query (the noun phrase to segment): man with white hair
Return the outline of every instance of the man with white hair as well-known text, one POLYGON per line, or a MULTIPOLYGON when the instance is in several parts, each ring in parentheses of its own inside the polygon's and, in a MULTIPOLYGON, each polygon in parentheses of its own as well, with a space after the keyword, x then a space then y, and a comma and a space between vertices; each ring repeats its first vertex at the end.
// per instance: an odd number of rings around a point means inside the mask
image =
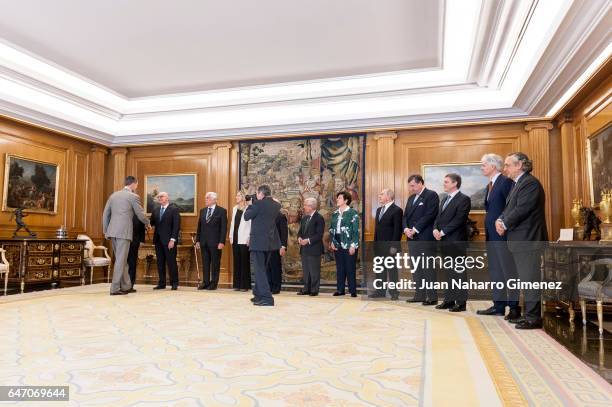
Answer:
POLYGON ((494 154, 485 154, 481 159, 481 173, 489 178, 484 202, 486 211, 484 223, 488 258, 488 269, 491 281, 502 283, 504 289, 493 289, 493 305, 487 309, 476 311, 480 315, 504 315, 506 306, 510 309, 507 319, 514 319, 520 317, 520 308, 518 304, 518 291, 506 288, 508 280, 518 278, 513 258, 507 247, 506 236, 501 236, 497 233, 495 223, 505 208, 507 199, 514 184, 512 180, 501 173, 504 162, 501 156, 494 154))
POLYGON ((305 199, 303 206, 304 214, 301 220, 300 227, 298 233, 298 243, 300 246, 300 250, 303 274, 304 285, 297 295, 304 295, 317 296, 319 292, 320 282, 321 256, 324 252, 323 243, 322 244, 325 227, 325 222, 323 218, 317 211, 318 204, 317 199, 311 197, 305 199))
POLYGON ((199 291, 203 289, 216 290, 219 279, 221 254, 226 239, 227 227, 227 210, 217 205, 217 194, 214 192, 207 192, 205 198, 206 208, 201 209, 199 216, 196 239, 196 248, 201 250, 204 267, 204 278, 198 287, 199 291))
POLYGON ((178 269, 176 260, 178 235, 180 230, 180 219, 179 208, 170 204, 169 196, 167 192, 159 192, 157 198, 159 206, 153 210, 151 217, 151 226, 155 227, 153 242, 155 246, 159 278, 158 284, 154 289, 166 289, 166 264, 170 275, 170 282, 173 290, 177 290, 178 286, 178 269))

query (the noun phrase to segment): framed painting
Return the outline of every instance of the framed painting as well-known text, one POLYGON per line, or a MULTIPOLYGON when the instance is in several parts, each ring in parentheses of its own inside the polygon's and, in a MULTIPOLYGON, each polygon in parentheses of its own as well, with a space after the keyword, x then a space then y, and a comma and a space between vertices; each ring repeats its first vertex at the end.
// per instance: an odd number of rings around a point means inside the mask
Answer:
POLYGON ((59 168, 57 164, 35 160, 6 153, 2 208, 3 212, 21 208, 28 212, 48 214, 57 214, 58 198, 59 168))
POLYGON ((588 170, 590 188, 591 206, 598 207, 601 200, 601 194, 605 191, 612 190, 612 124, 587 139, 587 148, 588 170))
POLYGON ((184 216, 196 216, 197 208, 197 174, 193 173, 187 174, 173 174, 151 175, 145 175, 144 180, 145 206, 146 214, 150 215, 158 204, 156 199, 159 192, 167 192, 171 203, 176 205, 179 209, 180 214, 184 216))
POLYGON ((433 164, 424 164, 422 167, 422 173, 427 188, 438 193, 441 201, 446 197, 443 187, 443 183, 445 175, 451 173, 458 173, 461 177, 462 183, 460 191, 470 197, 471 201, 471 213, 485 213, 484 201, 487 187, 489 181, 488 177, 482 175, 480 168, 481 162, 475 162, 473 163, 455 163, 433 164))

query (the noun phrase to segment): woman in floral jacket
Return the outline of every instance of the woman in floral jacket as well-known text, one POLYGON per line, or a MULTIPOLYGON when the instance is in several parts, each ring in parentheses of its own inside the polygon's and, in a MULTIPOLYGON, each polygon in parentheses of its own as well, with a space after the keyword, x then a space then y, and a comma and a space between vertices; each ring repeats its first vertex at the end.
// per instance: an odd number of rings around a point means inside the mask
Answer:
POLYGON ((357 297, 356 284, 356 262, 359 243, 359 216, 357 212, 349 206, 352 200, 351 196, 348 192, 344 191, 336 194, 336 202, 338 209, 333 212, 329 230, 331 241, 331 250, 335 252, 336 267, 337 275, 337 291, 332 295, 337 296, 345 295, 345 280, 348 280, 349 291, 352 297, 357 297))

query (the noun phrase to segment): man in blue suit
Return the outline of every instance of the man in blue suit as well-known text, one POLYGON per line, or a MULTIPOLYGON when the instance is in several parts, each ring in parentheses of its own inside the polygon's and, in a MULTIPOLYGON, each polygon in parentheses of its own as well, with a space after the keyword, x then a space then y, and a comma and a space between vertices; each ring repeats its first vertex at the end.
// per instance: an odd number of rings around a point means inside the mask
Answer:
MULTIPOLYGON (((505 235, 501 236, 497 233, 495 223, 505 208, 507 199, 515 183, 501 173, 504 163, 501 156, 494 154, 485 154, 481 160, 481 172, 491 180, 486 187, 485 204, 486 213, 485 220, 485 230, 490 278, 492 282, 501 282, 506 287, 508 279, 518 278, 514 260, 507 246, 505 235)), ((518 305, 519 291, 505 288, 493 290, 493 305, 487 309, 476 311, 480 315, 504 315, 506 306, 511 310, 505 319, 512 319, 520 317, 521 311, 518 305)))
MULTIPOLYGON (((406 203, 402 224, 403 231, 408 241, 408 249, 411 256, 436 256, 436 243, 433 234, 433 225, 438 214, 439 202, 439 197, 436 192, 425 188, 423 177, 417 173, 408 177, 408 186, 410 195, 406 203)), ((437 291, 433 289, 421 289, 422 281, 432 283, 436 281, 436 273, 434 267, 421 267, 411 276, 416 285, 415 296, 406 302, 420 302, 424 305, 431 306, 436 305, 438 301, 437 291)))

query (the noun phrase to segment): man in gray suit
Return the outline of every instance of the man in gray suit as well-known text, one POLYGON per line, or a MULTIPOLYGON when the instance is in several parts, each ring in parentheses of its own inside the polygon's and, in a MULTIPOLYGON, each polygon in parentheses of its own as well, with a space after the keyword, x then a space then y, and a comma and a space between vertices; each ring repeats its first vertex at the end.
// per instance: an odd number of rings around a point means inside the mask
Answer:
POLYGON ((135 215, 141 222, 145 224, 146 228, 150 230, 150 222, 146 217, 138 195, 134 193, 138 186, 138 182, 136 178, 132 176, 127 176, 125 180, 125 186, 122 190, 114 192, 109 198, 104 209, 103 216, 103 231, 106 238, 111 240, 115 257, 115 262, 112 282, 110 290, 110 295, 122 295, 131 292, 131 283, 128 271, 127 262, 127 258, 133 234, 133 216, 135 215))
POLYGON ((281 208, 281 204, 274 201, 271 196, 271 191, 268 185, 261 185, 257 191, 257 200, 254 200, 252 204, 248 206, 244 214, 244 220, 252 220, 251 227, 249 244, 249 248, 251 259, 251 268, 255 273, 255 284, 253 288, 253 304, 259 306, 273 306, 274 302, 268 280, 267 275, 267 267, 270 257, 272 251, 277 251, 281 249, 281 244, 278 232, 276 226, 276 220, 281 208))

